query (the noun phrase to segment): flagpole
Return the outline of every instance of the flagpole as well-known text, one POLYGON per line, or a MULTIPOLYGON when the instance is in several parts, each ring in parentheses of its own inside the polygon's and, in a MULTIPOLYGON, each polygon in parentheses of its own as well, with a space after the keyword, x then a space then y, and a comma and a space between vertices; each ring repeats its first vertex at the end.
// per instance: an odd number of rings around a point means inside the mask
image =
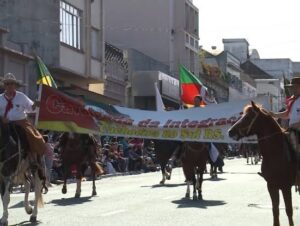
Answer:
POLYGON ((181 95, 182 97, 182 90, 181 86, 180 71, 180 67, 181 63, 178 68, 179 76, 179 106, 180 104, 179 109, 184 109, 182 100, 181 95))
MULTIPOLYGON (((39 116, 40 106, 36 106, 35 112, 36 110, 35 119, 35 126, 36 128, 38 124, 38 120, 39 116)), ((40 104, 41 100, 42 88, 42 84, 39 84, 38 92, 38 96, 37 101, 38 105, 40 104)))

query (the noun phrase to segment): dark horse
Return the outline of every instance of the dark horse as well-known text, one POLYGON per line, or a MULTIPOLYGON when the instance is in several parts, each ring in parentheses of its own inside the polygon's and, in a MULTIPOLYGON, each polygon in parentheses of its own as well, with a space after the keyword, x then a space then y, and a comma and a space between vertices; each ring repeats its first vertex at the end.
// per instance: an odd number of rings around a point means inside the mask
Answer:
POLYGON ((62 190, 62 193, 65 194, 67 193, 67 189, 66 184, 67 178, 70 174, 70 170, 71 166, 76 166, 76 174, 77 184, 75 196, 77 198, 79 198, 81 193, 81 181, 85 170, 88 163, 91 169, 93 183, 92 192, 92 196, 97 195, 95 183, 96 174, 102 174, 103 170, 101 166, 96 162, 97 154, 97 143, 95 139, 91 136, 87 134, 73 134, 65 133, 60 137, 59 144, 61 155, 64 174, 64 182, 62 190))
POLYGON ((43 206, 42 189, 47 189, 45 186, 45 177, 42 170, 40 158, 37 154, 29 152, 28 147, 29 147, 28 143, 25 139, 26 135, 23 129, 12 122, 10 123, 4 123, 0 118, 0 188, 3 207, 3 213, 0 224, 3 225, 8 225, 8 207, 10 200, 10 193, 12 185, 20 184, 24 184, 25 190, 24 206, 27 213, 31 215, 29 220, 36 223, 38 208, 43 206), (30 183, 32 179, 34 183, 34 190, 35 194, 34 207, 30 206, 28 198, 30 190, 30 183))
MULTIPOLYGON (((182 142, 177 141, 165 140, 153 140, 154 144, 153 143, 154 147, 153 147, 155 154, 156 158, 156 162, 160 165, 162 174, 162 179, 159 184, 165 184, 166 179, 169 180, 171 179, 171 175, 172 171, 173 163, 178 157, 182 142)), ((149 145, 150 140, 145 141, 145 146, 149 145)))
POLYGON ((202 200, 202 189, 203 175, 206 168, 206 164, 208 160, 209 156, 209 151, 210 145, 209 143, 189 142, 184 142, 182 146, 181 157, 183 171, 186 178, 187 184, 186 198, 190 198, 190 184, 192 181, 193 185, 193 200, 198 200, 196 199, 202 200), (197 198, 196 189, 198 192, 198 196, 197 198))
POLYGON ((234 124, 229 130, 229 136, 238 141, 240 138, 252 135, 257 135, 259 147, 262 157, 261 174, 266 181, 268 190, 272 201, 274 226, 280 225, 279 220, 279 190, 281 190, 283 195, 287 214, 290 226, 294 225, 292 216, 293 215, 291 188, 295 183, 296 173, 296 161, 290 161, 290 155, 287 149, 284 132, 280 126, 270 115, 267 111, 256 105, 254 102, 244 108, 244 113, 241 119, 234 124))

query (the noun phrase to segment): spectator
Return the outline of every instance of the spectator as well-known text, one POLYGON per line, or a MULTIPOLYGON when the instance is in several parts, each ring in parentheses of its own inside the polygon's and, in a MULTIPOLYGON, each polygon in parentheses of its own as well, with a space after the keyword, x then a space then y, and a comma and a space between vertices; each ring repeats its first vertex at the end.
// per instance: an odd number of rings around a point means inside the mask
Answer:
POLYGON ((43 135, 43 138, 45 142, 46 146, 46 150, 44 155, 46 171, 46 182, 48 187, 50 187, 52 186, 50 182, 51 182, 52 178, 51 177, 51 173, 53 165, 54 152, 54 148, 52 144, 50 142, 49 144, 49 139, 48 135, 43 135))

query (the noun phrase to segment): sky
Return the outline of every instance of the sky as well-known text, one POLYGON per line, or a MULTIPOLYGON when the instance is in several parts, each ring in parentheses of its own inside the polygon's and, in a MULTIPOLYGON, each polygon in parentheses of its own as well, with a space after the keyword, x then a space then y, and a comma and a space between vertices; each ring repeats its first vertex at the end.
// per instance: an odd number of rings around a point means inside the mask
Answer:
POLYGON ((193 4, 199 9, 199 34, 200 38, 199 45, 202 45, 205 50, 212 51, 211 46, 216 46, 219 51, 223 50, 222 38, 244 38, 248 41, 250 49, 256 49, 262 59, 267 58, 289 58, 293 61, 300 61, 300 0, 209 0, 192 0, 193 4))

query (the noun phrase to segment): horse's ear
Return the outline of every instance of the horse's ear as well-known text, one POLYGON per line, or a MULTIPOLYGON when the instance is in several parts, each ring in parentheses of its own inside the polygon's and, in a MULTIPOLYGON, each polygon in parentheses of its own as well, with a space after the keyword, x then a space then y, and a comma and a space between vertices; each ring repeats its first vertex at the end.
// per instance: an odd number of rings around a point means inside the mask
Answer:
POLYGON ((254 110, 259 111, 259 109, 255 103, 255 102, 251 100, 251 104, 254 110))

